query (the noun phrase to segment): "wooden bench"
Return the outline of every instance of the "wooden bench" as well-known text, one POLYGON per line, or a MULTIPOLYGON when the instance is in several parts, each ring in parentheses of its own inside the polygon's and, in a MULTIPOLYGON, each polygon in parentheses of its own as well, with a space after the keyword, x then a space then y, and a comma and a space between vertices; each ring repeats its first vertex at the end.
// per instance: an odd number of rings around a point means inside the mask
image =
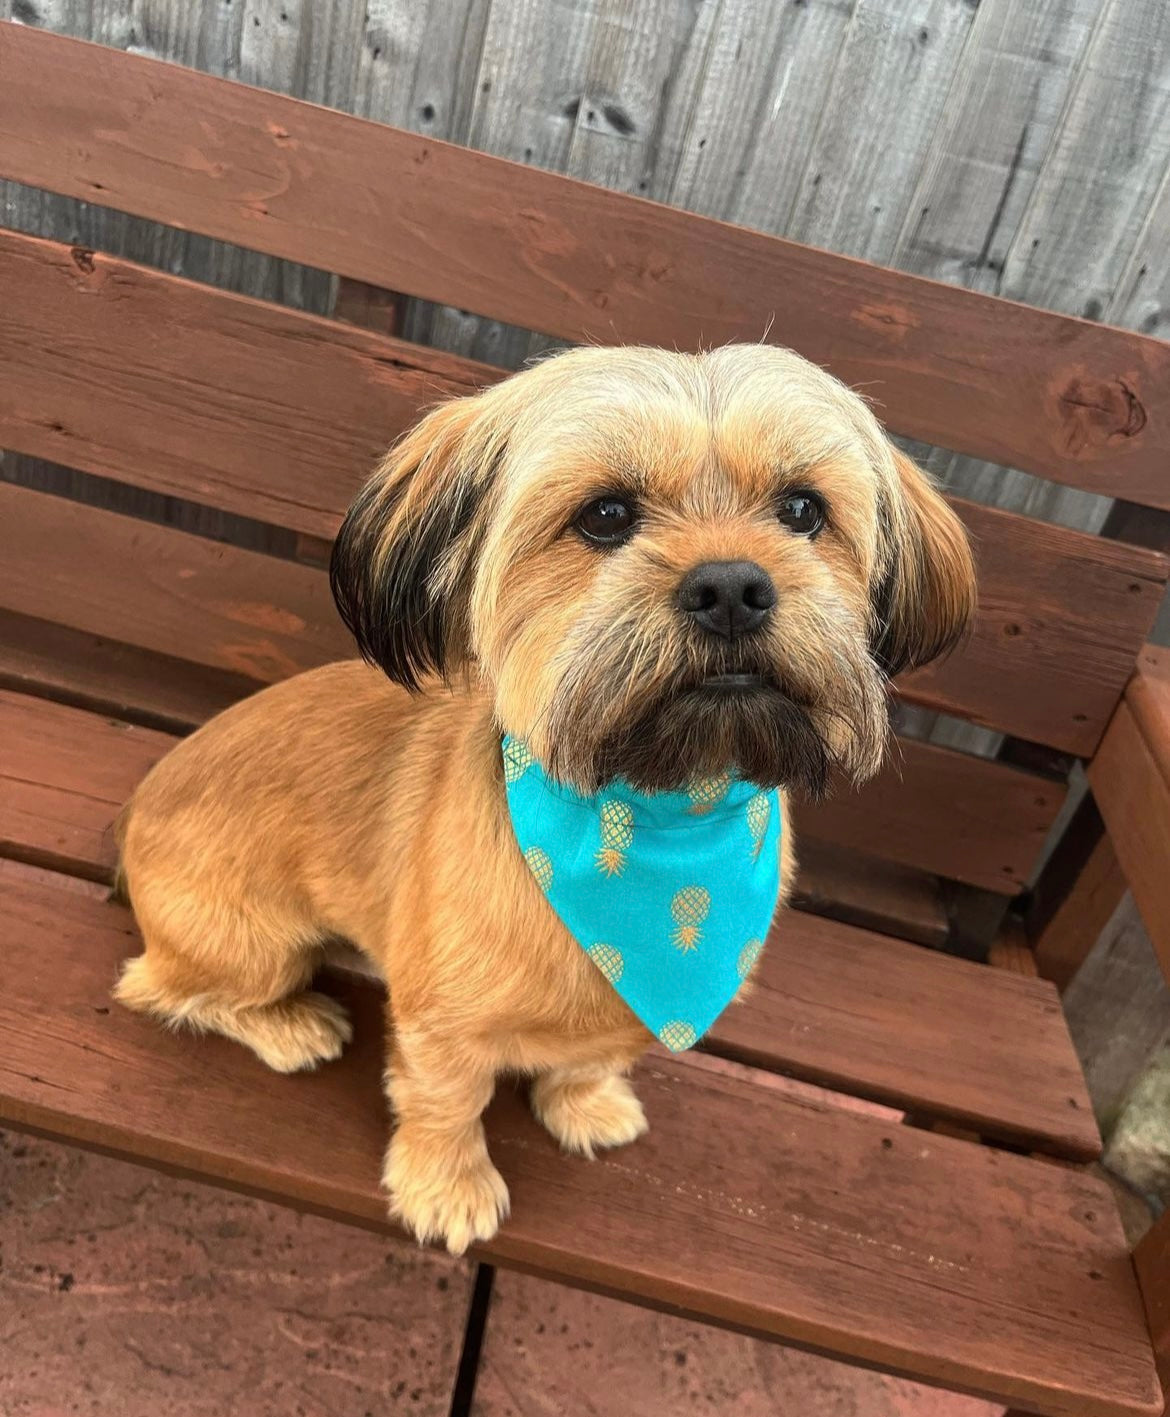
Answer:
MULTIPOLYGON (((1067 795, 1070 761, 1083 758, 1110 837, 1077 844, 1082 866, 1030 921, 1041 967, 1067 978, 1126 878, 1170 968, 1170 677, 1162 660, 1137 662, 1168 576, 1163 554, 962 503, 981 561, 981 612, 964 652, 901 683, 904 699, 1011 735, 995 759, 903 738, 894 763, 863 795, 799 815, 808 873, 769 950, 756 996, 724 1017, 701 1058, 652 1057, 640 1071, 650 1136, 596 1164, 562 1157, 510 1092, 489 1113, 492 1152, 512 1189, 513 1218, 479 1257, 1042 1413, 1110 1417, 1163 1411, 1155 1361, 1170 1354, 1170 1233, 1164 1220, 1139 1251, 1140 1288, 1109 1187, 1080 1167, 1101 1145, 1054 984, 1037 977, 1033 953, 995 943, 1010 971, 913 944, 955 943, 955 901, 991 902, 990 918, 1014 920, 1067 795), (886 1105, 857 1112, 777 1083, 777 1073, 886 1105)), ((431 402, 500 377, 500 371, 350 324, 230 294, 101 253, 0 231, 0 446, 88 474, 48 491, 0 483, 0 853, 4 978, 0 999, 0 1121, 389 1232, 377 1181, 384 1136, 377 988, 336 975, 357 1019, 357 1041, 342 1061, 311 1077, 279 1078, 229 1042, 171 1035, 108 1002, 117 962, 136 949, 130 915, 108 899, 114 812, 173 739, 257 686, 351 652, 321 569, 327 541, 376 455, 431 402), (163 525, 167 503, 145 491, 224 513, 265 552, 163 525)), ((354 283, 451 304, 568 340, 637 340, 690 347, 762 332, 868 387, 893 431, 1164 511, 1170 507, 1170 348, 1153 340, 921 281, 156 62, 0 24, 0 176, 335 272, 349 283, 343 309, 385 308, 354 283)))

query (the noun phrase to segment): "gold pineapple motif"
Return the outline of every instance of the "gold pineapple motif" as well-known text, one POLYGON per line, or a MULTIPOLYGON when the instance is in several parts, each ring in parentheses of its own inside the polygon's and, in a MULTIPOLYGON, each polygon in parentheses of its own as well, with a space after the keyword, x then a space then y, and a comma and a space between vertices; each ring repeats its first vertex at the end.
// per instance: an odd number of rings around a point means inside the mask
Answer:
POLYGON ((685 886, 674 895, 671 905, 671 915, 676 924, 672 939, 676 948, 685 953, 696 949, 702 937, 701 926, 708 916, 710 908, 710 894, 705 888, 697 886, 685 886))
POLYGON ((700 815, 708 813, 725 798, 730 787, 731 779, 730 773, 725 771, 715 775, 693 779, 688 786, 687 792, 692 804, 688 810, 691 814, 700 815))
POLYGON ((692 1025, 684 1021, 678 1020, 673 1020, 663 1025, 658 1034, 659 1039, 671 1052, 679 1052, 689 1048, 697 1041, 697 1035, 692 1025))
POLYGON ((522 740, 510 739, 503 749, 504 773, 506 782, 510 784, 518 780, 534 762, 534 757, 527 743, 522 740))
POLYGON ((534 846, 527 849, 524 853, 524 858, 532 874, 540 888, 547 893, 553 882, 553 865, 547 853, 541 847, 534 846))
POLYGON ((763 943, 757 939, 751 939, 744 945, 738 957, 737 964, 737 971, 741 980, 746 980, 758 961, 763 949, 763 943))
POLYGON ((624 972, 624 958, 619 950, 609 944, 597 943, 590 947, 587 953, 610 984, 616 985, 620 980, 624 972))
POLYGON ((601 848, 597 854, 596 863, 599 870, 608 876, 621 875, 625 865, 625 853, 633 844, 633 812, 627 803, 617 800, 607 800, 601 805, 600 818, 601 848))
POLYGON ((752 857, 758 859, 768 829, 771 812, 771 797, 762 791, 753 795, 749 800, 746 807, 746 817, 753 844, 752 857))

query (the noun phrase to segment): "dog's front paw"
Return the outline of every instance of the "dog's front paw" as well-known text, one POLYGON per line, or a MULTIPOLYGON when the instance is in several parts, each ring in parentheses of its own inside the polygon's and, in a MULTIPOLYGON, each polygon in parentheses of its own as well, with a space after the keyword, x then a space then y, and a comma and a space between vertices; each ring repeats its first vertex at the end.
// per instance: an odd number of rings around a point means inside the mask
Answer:
POLYGON ((449 1152, 445 1158, 428 1155, 427 1145, 415 1145, 400 1133, 390 1143, 382 1180, 390 1196, 390 1213, 415 1235, 420 1244, 441 1239, 452 1254, 462 1255, 473 1242, 490 1240, 509 1213, 509 1197, 506 1183, 485 1152, 470 1158, 462 1165, 451 1167, 449 1152))
POLYGON ((532 1105, 536 1116, 565 1149, 592 1158, 596 1149, 614 1147, 632 1142, 649 1128, 641 1104, 628 1081, 620 1075, 612 1074, 599 1079, 575 1080, 551 1074, 537 1079, 532 1088, 532 1105))

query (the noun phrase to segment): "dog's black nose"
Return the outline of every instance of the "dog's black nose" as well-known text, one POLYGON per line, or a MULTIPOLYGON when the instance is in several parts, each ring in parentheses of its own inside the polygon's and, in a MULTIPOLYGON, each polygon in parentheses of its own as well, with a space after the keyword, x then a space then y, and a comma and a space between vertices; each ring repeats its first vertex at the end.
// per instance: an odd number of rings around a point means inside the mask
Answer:
POLYGON ((679 584, 677 598, 680 608, 707 632, 731 640, 759 627, 776 602, 775 587, 767 574, 757 563, 746 561, 719 561, 703 563, 691 569, 679 584))

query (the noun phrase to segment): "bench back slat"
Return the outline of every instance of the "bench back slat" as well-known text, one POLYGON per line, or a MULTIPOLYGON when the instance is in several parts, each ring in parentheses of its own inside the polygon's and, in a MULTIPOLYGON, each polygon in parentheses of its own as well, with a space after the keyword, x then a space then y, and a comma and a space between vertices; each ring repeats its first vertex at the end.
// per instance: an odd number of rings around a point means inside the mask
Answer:
MULTIPOLYGON (((349 501, 381 452, 427 405, 500 376, 499 371, 328 320, 205 287, 121 260, 14 233, 0 233, 0 283, 12 295, 0 310, 0 336, 10 353, 8 376, 0 387, 0 446, 303 532, 331 538, 349 501)), ((959 502, 980 556, 981 610, 974 633, 960 654, 903 681, 908 699, 1070 752, 1091 753, 1108 721, 1157 608, 1166 565, 1158 554, 1043 525, 1006 512, 959 502)))
MULTIPOLYGON (((326 577, 321 571, 23 488, 0 484, 0 527, 19 527, 0 558, 0 607, 164 654, 180 654, 196 665, 231 673, 257 686, 353 653, 352 642, 333 609, 326 577)), ((905 741, 880 779, 844 809, 835 805, 802 811, 798 827, 814 838, 1008 894, 1021 888, 1064 798, 1064 786, 1033 774, 937 747, 905 741), (944 817, 950 824, 946 833, 936 829, 944 817)), ((0 683, 4 678, 4 653, 0 647, 0 683)))
POLYGON ((911 277, 181 68, 5 23, 0 30, 0 176, 563 337, 683 347, 763 337, 792 346, 876 398, 892 430, 1082 488, 1170 508, 1170 422, 1152 412, 1170 401, 1170 347, 1159 341, 911 277))

